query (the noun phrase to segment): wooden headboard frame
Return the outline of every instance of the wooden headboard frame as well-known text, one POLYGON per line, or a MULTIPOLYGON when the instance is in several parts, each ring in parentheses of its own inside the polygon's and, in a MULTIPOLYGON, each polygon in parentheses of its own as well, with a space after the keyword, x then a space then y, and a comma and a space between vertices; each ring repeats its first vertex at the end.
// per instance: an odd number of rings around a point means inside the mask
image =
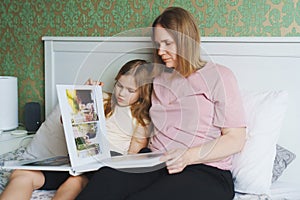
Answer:
MULTIPOLYGON (((278 143, 300 156, 300 148, 298 144, 300 140, 300 88, 300 81, 299 77, 300 73, 300 38, 296 37, 283 38, 263 37, 240 38, 238 37, 202 37, 201 46, 204 59, 213 61, 224 65, 232 69, 236 76, 242 89, 261 91, 270 90, 287 90, 289 94, 289 106, 278 143)), ((106 90, 110 90, 112 87, 111 81, 122 64, 131 59, 140 58, 151 60, 152 50, 152 44, 150 38, 146 37, 42 37, 45 44, 45 111, 47 116, 57 103, 56 90, 56 84, 82 84, 89 78, 104 81, 106 90)), ((295 180, 295 177, 299 177, 300 159, 296 159, 289 167, 281 179, 295 180)))

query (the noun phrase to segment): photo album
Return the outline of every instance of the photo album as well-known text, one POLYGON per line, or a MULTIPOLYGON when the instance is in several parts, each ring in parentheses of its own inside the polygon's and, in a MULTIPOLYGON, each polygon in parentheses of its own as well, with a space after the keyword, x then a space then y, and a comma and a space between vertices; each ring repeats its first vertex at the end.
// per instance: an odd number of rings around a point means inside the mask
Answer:
POLYGON ((69 171, 71 175, 77 175, 89 171, 94 171, 106 166, 118 169, 125 169, 151 167, 161 164, 160 158, 162 154, 161 152, 124 155, 116 156, 111 156, 109 147, 109 143, 106 136, 106 131, 104 111, 102 90, 101 86, 91 85, 57 85, 57 92, 63 126, 68 152, 68 156, 59 156, 48 158, 41 158, 32 160, 16 161, 6 161, 2 167, 8 169, 22 169, 37 170, 60 171, 69 171))

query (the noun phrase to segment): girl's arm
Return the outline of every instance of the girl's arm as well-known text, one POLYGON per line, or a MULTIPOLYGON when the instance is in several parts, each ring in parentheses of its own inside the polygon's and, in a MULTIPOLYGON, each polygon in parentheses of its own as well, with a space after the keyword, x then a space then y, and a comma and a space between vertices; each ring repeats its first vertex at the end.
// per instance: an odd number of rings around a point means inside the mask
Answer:
POLYGON ((90 78, 83 84, 88 85, 98 85, 102 86, 105 84, 103 82, 94 80, 90 78))
POLYGON ((165 156, 161 159, 166 162, 167 168, 170 173, 176 173, 180 172, 188 165, 194 164, 207 163, 216 161, 221 160, 242 150, 246 140, 246 128, 222 128, 222 135, 218 138, 212 141, 203 144, 199 146, 185 149, 177 149, 167 152, 165 156))
POLYGON ((132 137, 130 145, 128 150, 128 154, 134 154, 139 152, 142 148, 147 147, 148 143, 148 139, 146 138, 144 138, 132 137))
POLYGON ((147 147, 148 143, 148 139, 147 135, 148 129, 147 127, 137 126, 136 130, 134 132, 133 136, 132 136, 130 145, 128 150, 128 154, 134 154, 139 152, 142 148, 147 147))

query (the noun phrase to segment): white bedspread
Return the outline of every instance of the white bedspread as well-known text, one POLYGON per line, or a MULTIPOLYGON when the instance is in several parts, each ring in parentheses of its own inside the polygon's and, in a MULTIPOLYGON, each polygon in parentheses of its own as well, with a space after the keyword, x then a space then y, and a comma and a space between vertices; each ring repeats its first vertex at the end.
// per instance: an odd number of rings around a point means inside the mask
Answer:
MULTIPOLYGON (((300 200, 300 184, 294 184, 283 182, 278 181, 272 184, 271 190, 272 198, 271 198, 266 195, 262 195, 242 194, 236 193, 234 200, 300 200)), ((14 151, 10 152, 9 152, 0 156, 0 165, 5 160, 13 160, 17 159, 18 160, 26 158, 28 158, 28 155, 24 154, 26 148, 22 147, 14 151)), ((41 190, 37 190, 33 192, 33 194, 31 200, 49 200, 54 196, 55 192, 54 190, 49 191, 41 190)), ((0 193, 2 192, 6 185, 11 171, 2 169, 0 171, 0 193)))
POLYGON ((271 187, 271 194, 272 200, 300 200, 300 181, 299 179, 299 183, 292 183, 278 180, 273 183, 271 187))

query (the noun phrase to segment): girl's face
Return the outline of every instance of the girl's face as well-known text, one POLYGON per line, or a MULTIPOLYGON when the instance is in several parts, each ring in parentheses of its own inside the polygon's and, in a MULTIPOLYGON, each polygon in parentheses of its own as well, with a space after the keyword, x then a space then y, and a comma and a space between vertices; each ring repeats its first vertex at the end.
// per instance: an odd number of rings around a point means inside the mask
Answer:
POLYGON ((176 68, 177 66, 177 48, 176 44, 174 40, 167 30, 164 28, 159 24, 157 24, 154 31, 154 38, 157 48, 158 55, 159 55, 166 66, 172 68, 176 68))
POLYGON ((119 106, 129 106, 135 103, 139 98, 139 94, 138 89, 135 82, 135 78, 131 75, 122 75, 118 80, 115 85, 114 94, 116 99, 119 106))

